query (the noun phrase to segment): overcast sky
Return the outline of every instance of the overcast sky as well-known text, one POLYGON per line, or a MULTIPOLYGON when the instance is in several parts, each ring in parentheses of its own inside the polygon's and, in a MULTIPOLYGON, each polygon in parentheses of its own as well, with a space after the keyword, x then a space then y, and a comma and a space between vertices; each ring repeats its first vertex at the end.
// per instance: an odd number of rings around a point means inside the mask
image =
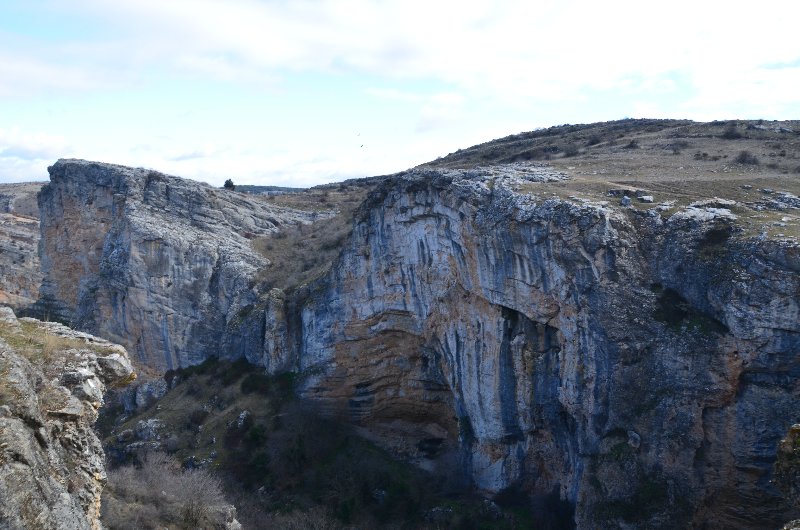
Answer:
POLYGON ((800 119, 800 46, 797 34, 800 3, 794 0, 749 2, 681 1, 666 2, 574 0, 541 1, 335 0, 298 1, 236 0, 3 0, 0 4, 0 181, 46 180, 46 167, 61 157, 76 157, 146 167, 219 185, 228 177, 239 183, 302 186, 402 170, 468 146, 502 136, 563 123, 582 123, 631 117, 684 118, 703 120, 738 118, 800 119))

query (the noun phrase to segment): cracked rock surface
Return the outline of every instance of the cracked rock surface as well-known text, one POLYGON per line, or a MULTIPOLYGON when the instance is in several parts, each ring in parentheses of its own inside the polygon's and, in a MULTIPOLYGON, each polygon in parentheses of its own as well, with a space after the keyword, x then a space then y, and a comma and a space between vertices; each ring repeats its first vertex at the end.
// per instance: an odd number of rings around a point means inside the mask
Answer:
POLYGON ((125 384, 133 379, 133 370, 123 347, 84 333, 76 332, 60 324, 41 322, 30 318, 17 319, 9 307, 0 307, 0 500, 0 529, 100 529, 100 496, 106 480, 104 455, 100 442, 92 429, 107 386, 125 384))
POLYGON ((251 253, 237 227, 246 224, 254 231, 275 229, 266 205, 238 203, 243 212, 234 221, 225 193, 152 172, 78 161, 60 161, 51 170, 51 182, 41 194, 45 295, 83 328, 126 342, 142 361, 157 369, 200 362, 226 345, 239 344, 237 352, 271 371, 298 370, 303 395, 329 414, 346 419, 394 453, 427 468, 463 473, 480 489, 494 493, 512 486, 540 499, 553 494, 570 504, 579 528, 777 527, 798 514, 770 481, 778 442, 791 424, 800 422, 796 396, 800 393, 800 248, 794 240, 743 235, 731 204, 718 200, 695 203, 676 210, 622 208, 609 202, 565 198, 549 192, 566 177, 543 166, 519 164, 481 169, 418 169, 383 178, 357 212, 352 233, 329 272, 291 292, 260 292, 249 282, 265 259, 251 253), (255 307, 234 334, 230 325, 246 303, 255 307))
POLYGON ((98 334, 125 346, 141 364, 161 371, 197 363, 219 353, 225 344, 237 343, 237 349, 245 352, 262 345, 253 345, 235 329, 226 332, 228 323, 258 298, 249 285, 257 270, 268 262, 252 248, 251 239, 277 230, 281 225, 311 222, 318 214, 273 206, 248 196, 145 169, 76 160, 60 160, 49 168, 51 179, 38 197, 41 214, 43 279, 39 312, 53 314, 79 328, 98 334))

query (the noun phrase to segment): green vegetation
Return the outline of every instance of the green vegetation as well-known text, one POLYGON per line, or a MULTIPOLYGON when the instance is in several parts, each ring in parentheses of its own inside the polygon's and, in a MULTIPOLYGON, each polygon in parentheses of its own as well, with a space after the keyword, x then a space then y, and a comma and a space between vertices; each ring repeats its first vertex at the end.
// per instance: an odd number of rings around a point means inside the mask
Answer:
POLYGON ((601 518, 608 519, 621 519, 629 523, 641 523, 668 504, 669 498, 667 482, 654 476, 645 476, 640 482, 634 496, 629 499, 608 501, 597 510, 601 518))
POLYGON ((589 481, 599 500, 592 509, 599 528, 620 528, 620 520, 637 528, 682 528, 686 526, 687 519, 691 514, 691 505, 658 470, 648 468, 639 457, 638 451, 629 445, 625 431, 617 429, 607 434, 603 451, 591 460, 589 467, 589 481), (622 484, 618 482, 622 476, 627 483, 622 484), (602 480, 610 480, 610 484, 604 484, 602 480), (669 521, 666 526, 658 521, 669 521))
MULTIPOLYGON (((114 428, 116 434, 135 429, 140 420, 159 419, 165 427, 161 433, 162 448, 170 452, 168 466, 204 469, 221 479, 225 494, 236 506, 244 528, 264 526, 265 521, 288 528, 312 524, 322 528, 429 528, 500 529, 529 528, 532 515, 530 504, 510 502, 504 507, 491 509, 453 476, 435 476, 401 462, 357 434, 350 426, 318 413, 314 406, 294 396, 295 374, 270 376, 243 361, 232 362, 213 359, 200 365, 168 372, 164 377, 175 386, 155 405, 114 428)), ((121 471, 109 473, 110 494, 121 502, 127 499, 144 506, 155 505, 130 518, 139 522, 149 514, 161 525, 174 520, 180 512, 174 499, 163 505, 138 493, 129 495, 127 486, 115 483, 119 478, 131 483, 131 476, 143 473, 148 465, 144 460, 132 467, 123 457, 121 471)), ((104 440, 110 454, 124 455, 124 446, 114 434, 104 440)), ((193 478, 185 473, 174 480, 193 478)))
POLYGON ((779 442, 777 456, 774 466, 774 483, 781 492, 786 500, 795 506, 800 507, 800 425, 795 424, 790 427, 786 437, 779 442))

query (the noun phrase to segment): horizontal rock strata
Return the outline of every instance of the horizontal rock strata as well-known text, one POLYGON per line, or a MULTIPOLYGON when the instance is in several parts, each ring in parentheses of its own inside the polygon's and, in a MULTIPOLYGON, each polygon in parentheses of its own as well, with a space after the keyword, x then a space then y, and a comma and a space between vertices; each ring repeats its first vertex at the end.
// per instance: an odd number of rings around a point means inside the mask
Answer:
POLYGON ((383 179, 358 211, 351 236, 328 274, 290 292, 249 287, 264 258, 251 254, 239 226, 267 233, 281 223, 266 222, 269 209, 261 204, 237 204, 252 217, 231 219, 229 201, 244 199, 151 172, 64 160, 51 169, 51 183, 41 192, 44 294, 80 326, 128 341, 143 361, 159 370, 221 354, 220 345, 273 371, 292 369, 302 373, 301 393, 326 411, 360 425, 364 433, 424 467, 463 473, 479 488, 494 492, 513 486, 541 499, 561 498, 572 506, 578 527, 778 527, 794 513, 769 482, 778 442, 790 424, 800 421, 797 404, 800 342, 800 248, 789 240, 752 239, 739 233, 735 215, 723 204, 697 204, 673 214, 557 197, 548 184, 565 177, 543 166, 525 164, 470 170, 415 170, 383 179))

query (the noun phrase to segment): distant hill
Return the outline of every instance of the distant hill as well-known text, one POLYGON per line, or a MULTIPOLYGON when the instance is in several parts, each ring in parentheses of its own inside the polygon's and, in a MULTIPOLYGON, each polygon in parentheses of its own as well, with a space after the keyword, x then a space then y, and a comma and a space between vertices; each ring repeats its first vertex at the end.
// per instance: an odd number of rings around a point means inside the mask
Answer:
POLYGON ((296 193, 305 191, 306 188, 283 187, 279 186, 242 185, 236 185, 235 189, 240 192, 257 195, 262 194, 273 195, 273 194, 296 193))
POLYGON ((615 159, 630 159, 634 153, 638 159, 647 158, 666 168, 685 165, 684 157, 696 162, 694 155, 699 152, 703 162, 716 161, 738 153, 743 148, 754 150, 754 154, 763 158, 777 157, 776 162, 787 162, 786 169, 793 170, 797 164, 788 164, 795 155, 800 155, 797 139, 800 134, 800 121, 734 120, 703 123, 686 120, 646 119, 626 119, 592 124, 568 124, 511 135, 459 150, 425 164, 420 167, 459 168, 528 161, 557 161, 563 159, 591 159, 593 164, 603 166, 609 156, 615 159), (653 156, 662 154, 679 155, 666 162, 653 156), (776 142, 787 142, 791 145, 776 146, 776 142), (716 160, 708 160, 715 155, 720 155, 716 160))

